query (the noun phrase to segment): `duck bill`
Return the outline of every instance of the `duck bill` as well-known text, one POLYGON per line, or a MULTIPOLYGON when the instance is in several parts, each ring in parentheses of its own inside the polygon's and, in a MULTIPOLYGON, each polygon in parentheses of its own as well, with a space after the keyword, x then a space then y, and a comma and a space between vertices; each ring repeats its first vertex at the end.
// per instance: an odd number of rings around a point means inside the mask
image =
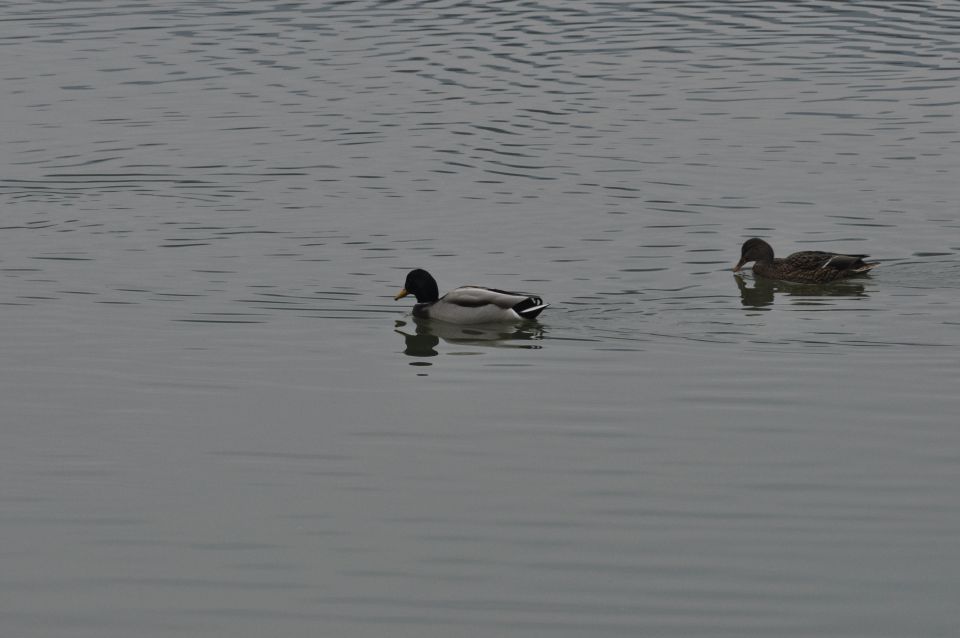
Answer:
POLYGON ((733 272, 736 273, 740 272, 745 263, 747 263, 747 260, 742 258, 738 262, 733 268, 733 272))
POLYGON ((395 295, 394 299, 395 301, 407 296, 410 293, 404 288, 403 288, 395 295))

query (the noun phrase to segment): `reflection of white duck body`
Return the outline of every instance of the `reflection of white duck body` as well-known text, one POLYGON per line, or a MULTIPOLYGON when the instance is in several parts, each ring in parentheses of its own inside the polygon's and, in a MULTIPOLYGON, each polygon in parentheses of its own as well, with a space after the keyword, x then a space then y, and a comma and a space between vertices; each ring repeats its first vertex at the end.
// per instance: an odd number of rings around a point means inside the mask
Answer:
POLYGON ((454 324, 481 324, 511 322, 534 319, 548 306, 537 296, 476 286, 466 286, 454 289, 440 298, 437 283, 429 273, 421 269, 416 269, 408 273, 403 289, 395 296, 397 300, 413 293, 418 302, 413 309, 414 317, 432 319, 454 324))
POLYGON ((450 344, 465 345, 474 345, 490 347, 511 347, 540 348, 529 344, 520 345, 516 343, 542 339, 543 331, 538 324, 531 324, 511 326, 501 325, 459 325, 438 321, 426 321, 415 317, 416 334, 411 334, 400 329, 406 325, 403 321, 398 322, 396 331, 408 338, 424 338, 437 337, 450 344))

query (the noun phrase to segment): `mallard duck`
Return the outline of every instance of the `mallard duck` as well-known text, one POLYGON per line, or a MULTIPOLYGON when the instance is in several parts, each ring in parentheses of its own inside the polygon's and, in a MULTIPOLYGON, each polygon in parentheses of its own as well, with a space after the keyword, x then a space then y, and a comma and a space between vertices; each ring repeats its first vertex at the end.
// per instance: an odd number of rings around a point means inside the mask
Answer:
POLYGON ((741 258, 734 268, 733 272, 739 272, 744 265, 752 261, 754 274, 765 278, 800 283, 825 283, 865 273, 877 266, 878 262, 863 262, 867 255, 849 255, 818 251, 804 251, 794 253, 784 258, 775 258, 772 247, 762 239, 752 238, 742 244, 741 258))
POLYGON ((398 300, 412 293, 418 301, 413 308, 413 316, 421 318, 433 319, 458 324, 477 324, 516 321, 536 318, 548 305, 539 297, 526 294, 474 286, 466 286, 457 288, 440 297, 438 286, 434 278, 424 269, 416 269, 408 272, 403 289, 394 298, 398 300))

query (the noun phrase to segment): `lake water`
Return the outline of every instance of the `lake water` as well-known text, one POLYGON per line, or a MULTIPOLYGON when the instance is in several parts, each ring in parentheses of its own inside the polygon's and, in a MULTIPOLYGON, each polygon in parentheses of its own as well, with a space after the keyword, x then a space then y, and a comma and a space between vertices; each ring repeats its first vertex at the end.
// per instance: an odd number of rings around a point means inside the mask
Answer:
POLYGON ((0 400, 0 619, 5 637, 308 636, 725 636, 956 637, 960 622, 960 5, 954 2, 528 2, 122 3, 112 1, 7 3, 0 11, 0 203, 0 400), (467 282, 536 292, 552 304, 538 323, 481 330, 415 323, 407 300, 393 302, 408 269, 433 271, 444 290, 467 282), (868 253, 882 264, 868 277, 827 288, 777 284, 732 275, 741 242, 765 236, 781 255, 806 248, 868 253))

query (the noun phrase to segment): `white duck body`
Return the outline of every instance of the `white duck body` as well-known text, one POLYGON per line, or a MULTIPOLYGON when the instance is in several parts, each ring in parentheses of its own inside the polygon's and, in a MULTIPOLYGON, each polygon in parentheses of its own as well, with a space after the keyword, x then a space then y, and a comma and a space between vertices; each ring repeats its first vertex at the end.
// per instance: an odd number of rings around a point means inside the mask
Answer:
POLYGON ((547 306, 539 298, 523 294, 475 286, 464 286, 452 290, 435 302, 416 304, 413 311, 414 316, 429 318, 456 324, 489 323, 516 321, 534 317, 547 306))

